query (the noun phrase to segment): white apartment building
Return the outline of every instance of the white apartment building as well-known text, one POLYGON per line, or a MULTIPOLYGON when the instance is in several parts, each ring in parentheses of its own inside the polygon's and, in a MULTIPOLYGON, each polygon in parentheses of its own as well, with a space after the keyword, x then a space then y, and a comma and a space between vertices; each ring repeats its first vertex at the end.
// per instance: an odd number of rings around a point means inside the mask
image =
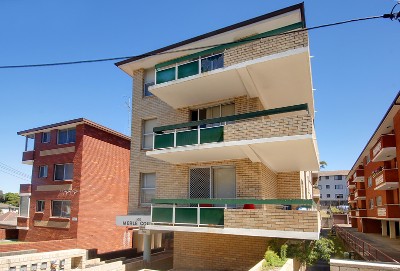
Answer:
POLYGON ((347 186, 347 182, 346 177, 349 171, 347 170, 338 170, 336 171, 323 171, 319 172, 319 177, 318 188, 320 192, 320 204, 323 206, 329 206, 348 205, 348 196, 349 192, 347 186))

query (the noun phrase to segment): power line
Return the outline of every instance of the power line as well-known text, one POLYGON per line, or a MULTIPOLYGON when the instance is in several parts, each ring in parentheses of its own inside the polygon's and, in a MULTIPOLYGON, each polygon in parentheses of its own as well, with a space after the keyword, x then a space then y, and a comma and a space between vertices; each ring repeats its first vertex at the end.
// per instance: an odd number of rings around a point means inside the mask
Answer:
POLYGON ((2 172, 7 173, 14 176, 15 175, 17 175, 22 178, 29 179, 31 178, 31 176, 23 172, 13 168, 1 162, 0 163, 0 170, 2 170, 2 172))
POLYGON ((0 172, 2 172, 9 175, 22 180, 26 181, 30 181, 29 179, 21 177, 17 175, 15 175, 9 172, 5 171, 1 169, 0 168, 0 172))
MULTIPOLYGON (((120 57, 107 58, 75 61, 50 63, 34 64, 14 65, 0 66, 0 69, 23 68, 30 68, 41 67, 56 66, 71 65, 93 63, 110 61, 125 60, 130 58, 139 56, 144 57, 167 54, 183 52, 210 48, 218 46, 229 45, 262 39, 266 37, 258 38, 247 38, 244 40, 240 40, 231 42, 215 44, 206 46, 195 47, 178 50, 173 50, 164 52, 152 53, 143 54, 134 56, 120 57)), ((340 25, 350 23, 375 19, 384 18, 388 18, 392 20, 399 20, 400 12, 393 13, 394 9, 397 5, 396 3, 391 12, 392 13, 381 15, 361 18, 353 19, 326 24, 316 26, 312 27, 295 30, 282 33, 274 34, 267 36, 267 37, 271 37, 291 34, 294 33, 312 30, 340 25)))

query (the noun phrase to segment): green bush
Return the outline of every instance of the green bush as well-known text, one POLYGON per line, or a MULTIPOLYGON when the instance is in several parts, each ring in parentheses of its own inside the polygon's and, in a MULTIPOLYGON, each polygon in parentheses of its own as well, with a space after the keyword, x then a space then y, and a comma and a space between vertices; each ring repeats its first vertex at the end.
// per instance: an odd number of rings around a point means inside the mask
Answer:
POLYGON ((280 258, 277 253, 272 250, 268 249, 264 255, 263 270, 268 270, 274 267, 280 267, 284 265, 286 261, 280 258))

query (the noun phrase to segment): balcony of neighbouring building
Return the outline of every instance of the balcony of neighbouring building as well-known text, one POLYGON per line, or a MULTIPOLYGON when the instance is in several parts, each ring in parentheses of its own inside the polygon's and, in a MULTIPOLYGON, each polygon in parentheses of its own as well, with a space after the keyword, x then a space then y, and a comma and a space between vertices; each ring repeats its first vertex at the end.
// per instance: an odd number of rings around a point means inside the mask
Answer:
POLYGON ((23 194, 31 194, 31 184, 20 184, 20 189, 19 193, 20 195, 23 194))
POLYGON ((351 210, 350 213, 351 218, 352 217, 356 217, 356 210, 351 210))
POLYGON ((191 59, 183 61, 172 61, 156 65, 155 85, 149 87, 149 91, 175 109, 227 99, 240 96, 258 97, 265 108, 281 107, 288 104, 308 103, 310 107, 310 112, 314 112, 313 96, 310 66, 310 57, 308 47, 300 48, 265 56, 224 67, 224 52, 208 56, 195 56, 195 60, 191 59))
POLYGON ((377 206, 377 218, 399 218, 400 216, 400 205, 398 204, 391 204, 393 205, 389 205, 377 206))
POLYGON ((353 203, 356 202, 355 198, 355 194, 354 193, 350 193, 348 196, 348 201, 349 203, 353 203))
POLYGON ((148 151, 146 155, 174 164, 248 158, 254 162, 262 162, 269 165, 274 171, 319 170, 318 152, 316 143, 312 117, 307 112, 307 104, 298 105, 254 112, 218 118, 210 119, 154 128, 154 150, 148 151))
POLYGON ((353 180, 353 177, 351 178, 347 181, 347 185, 348 189, 355 189, 356 187, 356 186, 353 180))
POLYGON ((319 236, 320 223, 319 214, 313 200, 291 199, 269 199, 265 200, 257 199, 153 199, 151 209, 151 225, 146 226, 147 229, 163 231, 202 232, 209 233, 254 236, 286 238, 317 240, 319 236))
POLYGON ((372 162, 384 161, 391 160, 396 157, 396 142, 395 135, 393 134, 385 134, 380 137, 378 141, 371 150, 370 154, 372 162))
POLYGON ((357 209, 356 212, 355 216, 358 217, 367 217, 367 210, 365 209, 357 209))
POLYGON ((35 155, 34 156, 35 152, 34 150, 30 150, 32 151, 27 151, 23 152, 22 159, 22 163, 30 165, 32 165, 34 161, 35 155))
POLYGON ((365 189, 357 189, 354 194, 354 199, 357 200, 365 200, 366 198, 366 193, 365 189))
POLYGON ((364 182, 364 169, 356 169, 353 175, 353 182, 364 182))
POLYGON ((381 168, 378 172, 375 173, 373 179, 375 183, 375 190, 391 190, 398 189, 399 187, 399 181, 398 170, 397 168, 391 169, 385 169, 381 168))

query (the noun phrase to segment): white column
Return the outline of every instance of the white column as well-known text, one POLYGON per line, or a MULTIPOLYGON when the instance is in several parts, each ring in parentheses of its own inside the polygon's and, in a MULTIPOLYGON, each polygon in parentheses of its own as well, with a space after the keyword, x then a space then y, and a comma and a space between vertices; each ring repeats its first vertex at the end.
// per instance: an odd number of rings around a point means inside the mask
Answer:
POLYGON ((390 233, 390 238, 392 239, 396 239, 396 232, 395 221, 389 221, 390 233))
POLYGON ((382 229, 382 236, 386 236, 388 235, 387 230, 387 221, 383 220, 381 221, 382 229))
POLYGON ((146 235, 143 235, 144 250, 143 251, 143 258, 144 262, 150 262, 151 258, 151 241, 152 237, 151 233, 150 235, 144 234, 146 235))
POLYGON ((158 248, 162 247, 162 233, 157 233, 156 236, 156 242, 155 247, 158 248))

